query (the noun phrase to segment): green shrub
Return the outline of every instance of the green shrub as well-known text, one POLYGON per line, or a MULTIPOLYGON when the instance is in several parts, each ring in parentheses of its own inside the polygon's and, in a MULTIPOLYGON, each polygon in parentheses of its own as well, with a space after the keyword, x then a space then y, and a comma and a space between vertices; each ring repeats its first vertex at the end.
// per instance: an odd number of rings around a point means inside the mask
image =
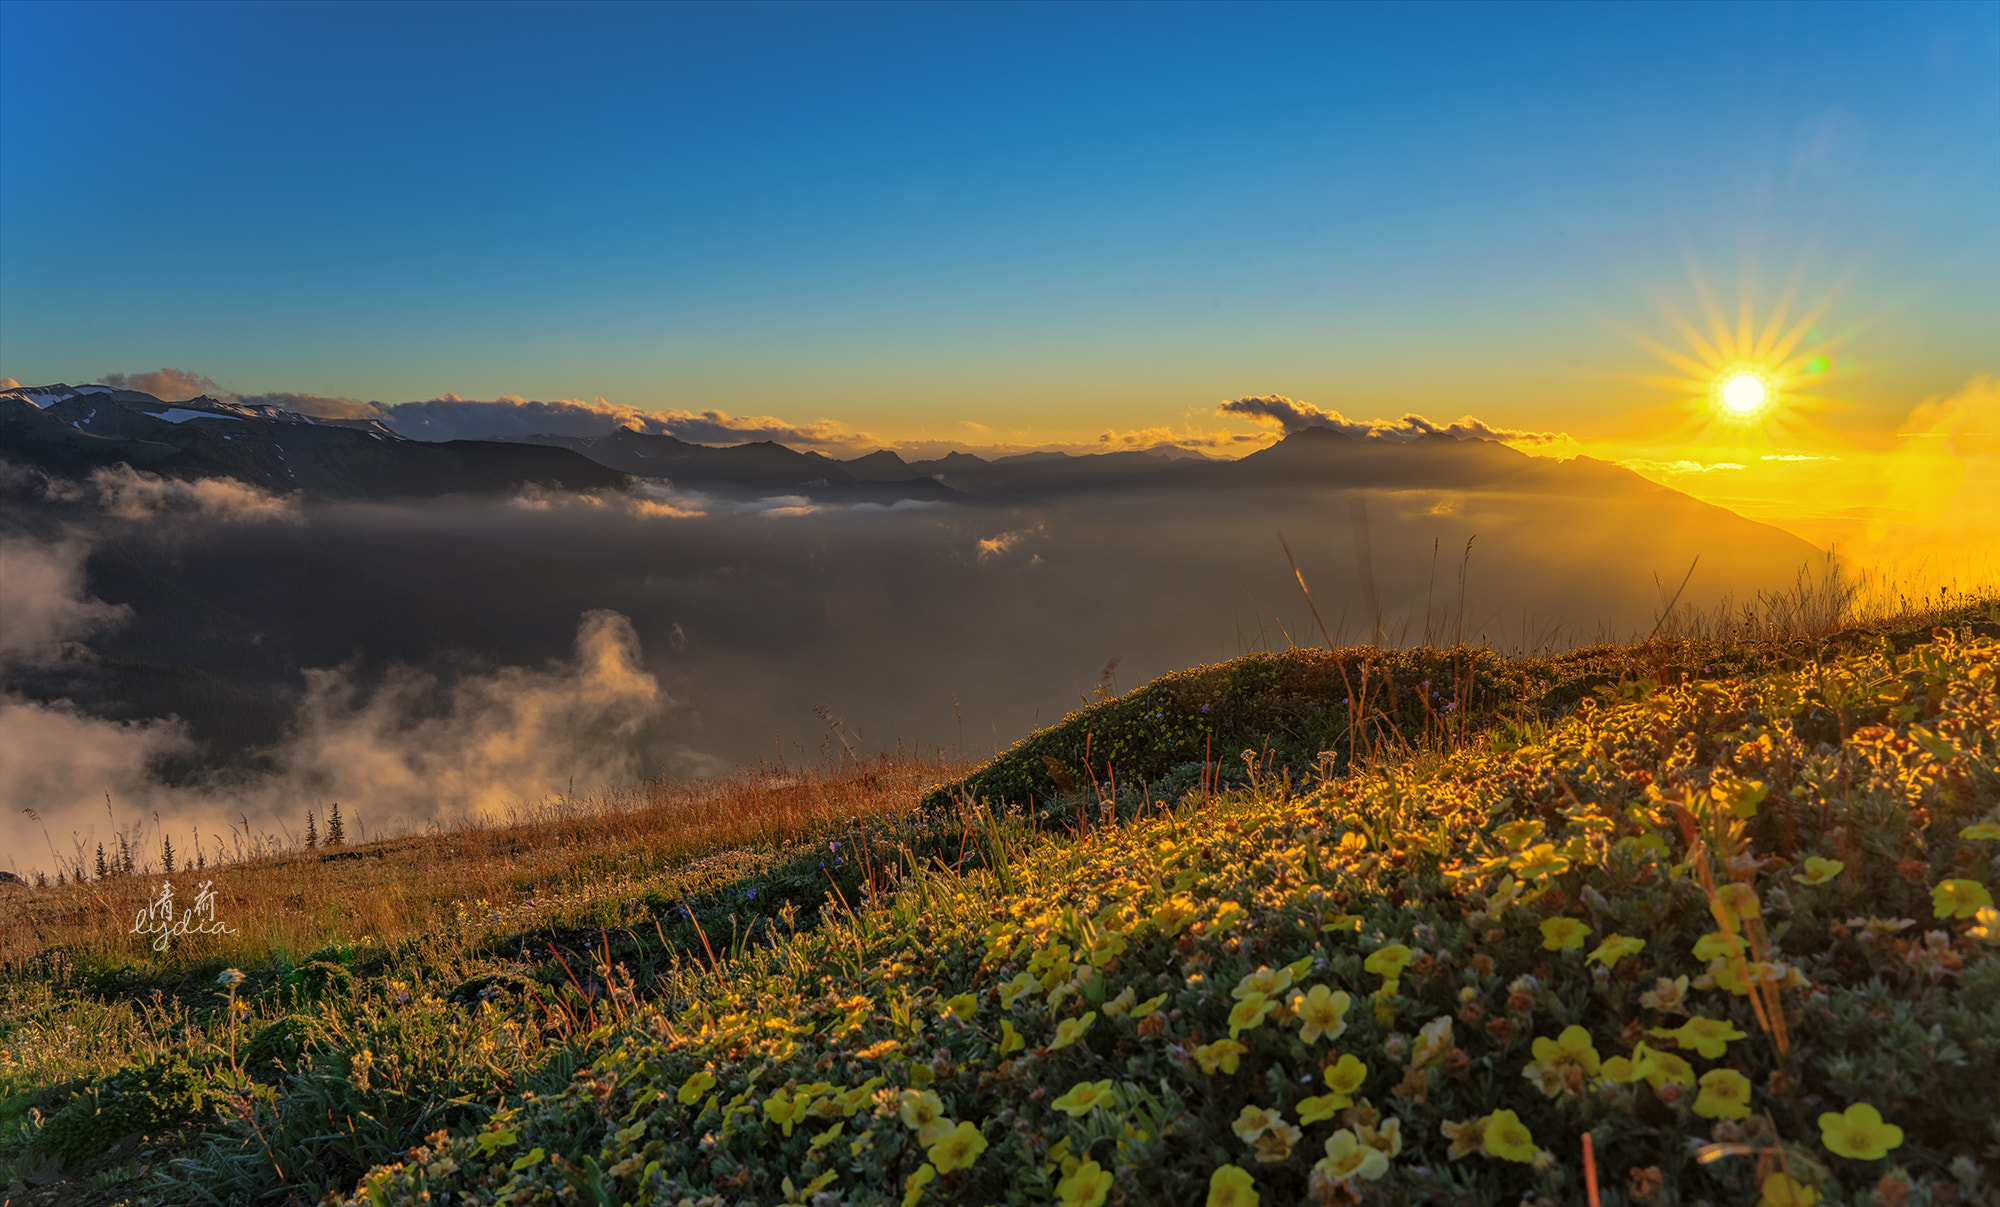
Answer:
POLYGON ((285 1016, 259 1029, 243 1049, 241 1061, 244 1066, 251 1067, 280 1063, 289 1064, 305 1053, 314 1050, 323 1034, 323 1026, 311 1015, 294 1013, 285 1016))
POLYGON ((212 1093, 206 1075, 183 1060, 174 1059, 123 1072, 93 1084, 72 1095, 67 1104, 47 1121, 27 1148, 30 1158, 56 1158, 71 1167, 100 1156, 130 1134, 154 1132, 182 1125, 196 1118, 212 1093))

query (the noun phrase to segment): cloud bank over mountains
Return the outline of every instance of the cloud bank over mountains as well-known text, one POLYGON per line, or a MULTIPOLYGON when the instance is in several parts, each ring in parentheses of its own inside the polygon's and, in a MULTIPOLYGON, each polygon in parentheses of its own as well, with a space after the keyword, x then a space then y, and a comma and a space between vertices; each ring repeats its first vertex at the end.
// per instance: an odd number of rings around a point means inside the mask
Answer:
POLYGON ((1215 417, 1250 420, 1259 430, 1248 432, 1188 426, 1178 431, 1164 426, 1105 431, 1092 442, 1011 442, 993 439, 989 426, 968 421, 963 425, 977 433, 978 444, 933 439, 888 440, 828 418, 800 423, 773 416, 740 416, 719 410, 647 409, 597 398, 540 400, 510 394, 483 400, 448 393, 436 398, 393 403, 286 390, 238 395, 199 371, 167 367, 147 372, 106 374, 102 381, 116 388, 139 390, 168 401, 183 401, 203 394, 227 401, 272 406, 322 419, 377 421, 398 434, 417 440, 517 440, 542 434, 594 440, 622 429, 712 446, 768 441, 845 458, 885 448, 922 459, 956 450, 992 457, 1058 448, 1074 453, 1171 449, 1203 455, 1241 456, 1308 427, 1329 428, 1358 438, 1406 441, 1429 436, 1496 440, 1530 452, 1570 454, 1581 450, 1570 434, 1495 426, 1469 415, 1444 425, 1411 412, 1396 420, 1357 420, 1278 393, 1225 400, 1213 409, 1215 417))
POLYGON ((1458 439, 1476 438, 1534 446, 1574 446, 1577 442, 1566 433, 1494 427, 1469 415, 1443 426, 1411 412, 1396 420, 1352 420, 1337 412, 1324 410, 1308 402, 1279 395, 1242 397, 1219 404, 1216 413, 1276 426, 1285 436, 1310 428, 1327 428, 1356 438, 1407 441, 1433 436, 1446 436, 1458 439))

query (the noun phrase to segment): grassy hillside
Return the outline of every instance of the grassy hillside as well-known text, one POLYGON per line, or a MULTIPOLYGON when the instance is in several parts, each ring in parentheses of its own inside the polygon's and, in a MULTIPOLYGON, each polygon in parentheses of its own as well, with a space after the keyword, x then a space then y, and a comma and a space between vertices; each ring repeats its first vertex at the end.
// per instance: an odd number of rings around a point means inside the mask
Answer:
POLYGON ((187 951, 128 963, 84 926, 12 965, 0 1044, 14 1201, 460 1203, 1575 1203, 1995 1203, 2000 1156, 2000 914, 2000 647, 1989 615, 1928 632, 1867 632, 1831 642, 1609 649, 1528 665, 1470 652, 1295 654, 1190 671, 1073 717, 980 769, 915 769, 821 782, 840 802, 725 846, 676 848, 628 871, 576 852, 476 898, 405 910, 390 939, 187 951), (34 1188, 60 1155, 84 1176, 34 1188), (226 960, 250 979, 215 986, 226 960), (1139 723, 1170 705, 1176 725, 1139 723))

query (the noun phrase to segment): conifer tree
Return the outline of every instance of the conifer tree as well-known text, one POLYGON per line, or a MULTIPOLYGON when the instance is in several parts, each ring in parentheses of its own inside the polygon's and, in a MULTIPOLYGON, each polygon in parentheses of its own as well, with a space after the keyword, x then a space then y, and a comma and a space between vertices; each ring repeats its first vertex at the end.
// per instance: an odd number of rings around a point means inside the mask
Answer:
POLYGON ((128 839, 122 833, 119 837, 120 861, 123 873, 130 874, 136 870, 128 839))
POLYGON ((172 874, 175 870, 175 857, 170 836, 163 836, 163 859, 164 869, 167 874, 172 874))
POLYGON ((205 869, 206 863, 204 850, 198 845, 197 847, 196 866, 197 871, 205 869))
POLYGON ((67 883, 65 871, 59 868, 57 879, 56 881, 57 887, 63 887, 67 883))
POLYGON ((109 875, 103 843, 101 841, 97 844, 95 860, 95 875, 98 880, 103 880, 109 875))
POLYGON ((312 811, 308 810, 307 824, 305 831, 305 845, 308 850, 315 849, 318 845, 318 838, 315 826, 315 819, 312 811))
POLYGON ((327 825, 326 846, 338 846, 344 844, 344 830, 339 803, 335 801, 331 806, 327 825))

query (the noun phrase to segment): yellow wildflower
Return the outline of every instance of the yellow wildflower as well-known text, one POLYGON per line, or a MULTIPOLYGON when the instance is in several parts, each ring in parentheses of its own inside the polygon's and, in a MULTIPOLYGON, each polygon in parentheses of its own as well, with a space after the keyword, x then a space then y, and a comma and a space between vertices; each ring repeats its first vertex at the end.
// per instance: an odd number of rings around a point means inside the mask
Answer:
POLYGON ((1192 1053, 1205 1074, 1213 1075, 1219 1070, 1225 1074, 1233 1074, 1238 1070, 1241 1056, 1248 1052, 1248 1047, 1233 1039, 1220 1039, 1195 1048, 1192 1053))
POLYGON ((1537 1151, 1531 1132, 1512 1110, 1503 1109, 1492 1112, 1485 1120, 1482 1142, 1485 1153, 1497 1158, 1524 1163, 1534 1162, 1537 1151))
POLYGON ((1327 1094, 1302 1098, 1296 1104, 1301 1123, 1310 1125, 1333 1117, 1348 1106, 1352 1105, 1352 1098, 1338 1094, 1327 1094))
POLYGON ((1413 958, 1411 949, 1403 944, 1397 943, 1384 946, 1368 956, 1364 963, 1364 968, 1367 972, 1381 976, 1385 981, 1393 982, 1399 979, 1402 971, 1407 968, 1413 958))
POLYGON ((1241 904, 1234 902, 1223 902, 1217 907, 1214 917, 1207 922, 1204 929, 1209 933, 1219 933, 1230 928, 1248 914, 1241 904))
POLYGON ((1585 938, 1590 932, 1590 928, 1577 919, 1566 917, 1555 917, 1544 920, 1540 925, 1544 950, 1557 951, 1581 948, 1585 938))
POLYGON ((1816 885, 1824 883, 1839 875, 1844 869, 1844 862, 1816 856, 1809 856, 1804 860, 1802 873, 1793 875, 1794 881, 1807 885, 1816 885))
POLYGON ((1759 903, 1755 890, 1748 884, 1730 883, 1717 887, 1716 896, 1724 916, 1732 931, 1740 927, 1743 921, 1760 913, 1759 903))
POLYGON ((1644 949, 1647 943, 1644 939, 1623 936, 1615 933, 1610 936, 1586 957, 1586 962, 1602 962, 1607 968, 1614 967, 1622 959, 1630 955, 1635 955, 1644 949))
POLYGON ((1167 1000, 1167 995, 1163 993, 1138 1004, 1131 1009, 1130 1017, 1136 1020, 1145 1018, 1155 1012, 1167 1000))
POLYGON ((1254 1181, 1246 1171, 1234 1165, 1223 1165, 1213 1172, 1208 1193, 1204 1207, 1258 1207, 1261 1198, 1255 1188, 1254 1181))
POLYGON ((1011 981, 1001 985, 1000 990, 1003 1006, 1008 1009, 1012 1009, 1016 1001, 1022 996, 1040 987, 1038 979, 1029 973, 1024 972, 1019 974, 1011 981))
POLYGON ((1560 875, 1570 868, 1570 860, 1557 852, 1553 843, 1540 843, 1523 850, 1509 861, 1509 866, 1524 880, 1560 875))
POLYGON ((941 1174, 970 1167, 989 1146, 978 1127, 969 1122, 959 1122, 953 1130, 928 1148, 926 1156, 941 1174))
POLYGON ((813 1136, 808 1148, 808 1155, 816 1152, 820 1149, 829 1145, 843 1133, 845 1126, 844 1122, 835 1122, 827 1129, 813 1136))
POLYGON ((1655 989, 1640 994, 1640 1002, 1645 1007, 1664 1012, 1672 1012, 1680 1009, 1685 999, 1689 986, 1689 979, 1685 974, 1676 978, 1656 978, 1655 989))
POLYGON ((1274 999, 1279 998, 1283 991, 1291 986, 1293 977, 1289 967, 1275 970, 1261 965, 1256 971, 1245 975, 1231 993, 1232 997, 1241 1000, 1255 994, 1274 999))
POLYGON ((687 1078, 677 1093, 677 1100, 684 1105, 691 1105, 698 1101, 711 1089, 716 1085, 716 1079, 708 1071, 698 1071, 687 1078))
POLYGON ((1719 1020, 1697 1015, 1675 1029, 1655 1028, 1648 1032, 1657 1037, 1672 1039, 1682 1047, 1693 1049, 1705 1058, 1716 1059, 1723 1055, 1729 1042, 1747 1037, 1728 1020, 1719 1020))
POLYGON ((1484 1147, 1484 1133, 1487 1121, 1484 1116, 1464 1121, 1443 1121, 1440 1125, 1441 1134, 1451 1141, 1448 1158, 1452 1160, 1458 1160, 1472 1153, 1482 1151, 1484 1147))
POLYGON ((1778 1171, 1764 1178, 1760 1188, 1760 1197, 1755 1207, 1813 1207, 1820 1202, 1821 1196, 1817 1190, 1795 1181, 1787 1174, 1778 1171))
POLYGON ((1748 1079, 1734 1069, 1712 1069, 1699 1079, 1700 1090, 1693 1108, 1695 1114, 1705 1118, 1739 1119, 1749 1116, 1752 1087, 1748 1079))
POLYGON ((1634 1047, 1634 1062, 1643 1066, 1642 1075, 1657 1094, 1667 1083, 1690 1088, 1696 1086, 1696 1077, 1691 1064, 1677 1054, 1655 1050, 1642 1043, 1634 1047))
POLYGON ((1001 1024, 1002 1032, 1002 1041, 999 1048, 1000 1055, 1005 1055, 1022 1050, 1025 1046, 1025 1040, 1018 1032, 1010 1020, 1003 1020, 1001 1024))
POLYGON ((1103 1013, 1108 1017, 1119 1017, 1128 1013, 1137 1001, 1135 989, 1128 985, 1121 993, 1103 1005, 1103 1013))
POLYGON ((943 1002, 942 1007, 944 1012, 961 1020, 970 1020, 976 1015, 977 1001, 972 993, 964 993, 943 1002))
POLYGON ((1128 949, 1128 942, 1121 933, 1107 931, 1100 934, 1093 944, 1090 956, 1090 962, 1093 966, 1101 969, 1107 966, 1128 949))
POLYGON ((1660 1061, 1661 1054, 1650 1048, 1643 1041, 1636 1044, 1630 1057, 1616 1056, 1604 1059, 1601 1063, 1599 1074, 1603 1081, 1614 1084, 1630 1084, 1644 1080, 1650 1080, 1663 1071, 1660 1061))
POLYGON ((1088 1081, 1079 1082, 1067 1093, 1055 1100, 1052 1105, 1073 1117, 1080 1118, 1099 1107, 1110 1107, 1114 1105, 1114 1096, 1111 1089, 1112 1083, 1109 1079, 1094 1082, 1088 1081))
POLYGON ((1389 1117, 1376 1126, 1363 1123, 1357 1124, 1355 1131, 1357 1138, 1362 1144, 1380 1151, 1388 1158, 1399 1156, 1403 1146, 1400 1131, 1400 1119, 1389 1117))
POLYGON ((1259 1163, 1277 1163, 1288 1159, 1302 1134, 1298 1128, 1285 1121, 1280 1112, 1246 1105, 1232 1127, 1236 1134, 1255 1149, 1259 1163))
POLYGON ((1388 1171, 1389 1159, 1380 1149, 1364 1144, 1351 1130, 1339 1129, 1325 1143, 1325 1156, 1314 1165, 1315 1170, 1337 1180, 1356 1178, 1373 1181, 1381 1177, 1388 1171))
POLYGON ((1939 918, 1974 918, 1980 908, 1994 907, 1995 902, 1986 887, 1977 881, 1966 879, 1946 879, 1932 889, 1935 916, 1939 918))
POLYGON ((1980 907, 1974 915, 1974 925, 1968 928, 1966 933, 1970 937, 1988 944, 2000 943, 2000 910, 1993 907, 1980 907))
POLYGON ((1244 1031, 1259 1028, 1277 1004, 1262 993, 1253 991, 1244 996, 1231 1010, 1228 1019, 1232 1039, 1244 1031))
POLYGON ((1333 1039, 1343 1034, 1347 1027, 1344 1017, 1351 1005, 1351 999, 1345 991, 1334 991, 1322 984, 1313 986, 1303 994, 1295 992, 1289 1004, 1301 1023, 1301 1041, 1310 1044, 1322 1038, 1333 1039))
POLYGON ((905 1180, 905 1192, 902 1202, 902 1207, 912 1207, 921 1200, 924 1187, 936 1179, 938 1172, 934 1166, 926 1163, 905 1180))
POLYGON ((1241 1110, 1238 1118, 1232 1125, 1232 1130, 1246 1143, 1252 1143, 1273 1126, 1284 1122, 1282 1112, 1246 1104, 1241 1110))
POLYGON ((1052 1050, 1058 1050, 1072 1045, 1089 1030, 1096 1017, 1095 1012, 1088 1012, 1079 1018, 1062 1020, 1058 1023, 1055 1038, 1048 1046, 1052 1050))
POLYGON ((1368 1066, 1351 1053, 1342 1056, 1323 1070, 1323 1079, 1336 1095, 1351 1096, 1358 1093, 1368 1074, 1368 1066))
POLYGON ((1453 1032, 1453 1019, 1447 1015, 1441 1015, 1422 1027, 1412 1049, 1410 1067, 1414 1069, 1426 1068, 1443 1060, 1455 1047, 1453 1032))
POLYGON ((2000 824, 1990 820, 1972 824, 1962 828, 1958 834, 1961 839, 1973 841, 2000 841, 2000 824))
MULTIPOLYGON (((1536 1037, 1532 1044, 1533 1062, 1522 1069, 1523 1075, 1540 1088, 1545 1095, 1552 1097, 1564 1088, 1563 1072, 1566 1067, 1577 1067, 1584 1076, 1596 1076, 1600 1069, 1600 1059, 1588 1032, 1579 1025, 1570 1025, 1555 1039, 1536 1037)), ((1572 1087, 1576 1093, 1581 1091, 1581 1083, 1572 1087)))
POLYGON ((1697 940, 1693 948, 1693 953, 1696 959, 1707 962, 1743 954, 1744 948, 1740 942, 1721 932, 1710 932, 1697 940))
POLYGON ((1115 1180, 1111 1171, 1105 1170, 1095 1161, 1083 1161, 1057 1183, 1059 1207, 1102 1207, 1115 1180))
POLYGON ((920 1142, 926 1145, 934 1143, 952 1130, 953 1123, 943 1116, 943 1104, 935 1092, 928 1090, 907 1090, 901 1091, 899 1115, 906 1127, 917 1132, 920 1142))
POLYGON ((1903 1143, 1904 1131, 1898 1126, 1884 1122, 1878 1110, 1868 1103, 1855 1103, 1842 1112, 1824 1112, 1818 1119, 1824 1145, 1838 1156, 1867 1160, 1879 1159, 1903 1143))
POLYGON ((767 1118, 781 1126, 784 1136, 792 1136, 794 1126, 804 1118, 810 1101, 805 1094, 789 1095, 782 1089, 762 1102, 762 1109, 767 1118))

